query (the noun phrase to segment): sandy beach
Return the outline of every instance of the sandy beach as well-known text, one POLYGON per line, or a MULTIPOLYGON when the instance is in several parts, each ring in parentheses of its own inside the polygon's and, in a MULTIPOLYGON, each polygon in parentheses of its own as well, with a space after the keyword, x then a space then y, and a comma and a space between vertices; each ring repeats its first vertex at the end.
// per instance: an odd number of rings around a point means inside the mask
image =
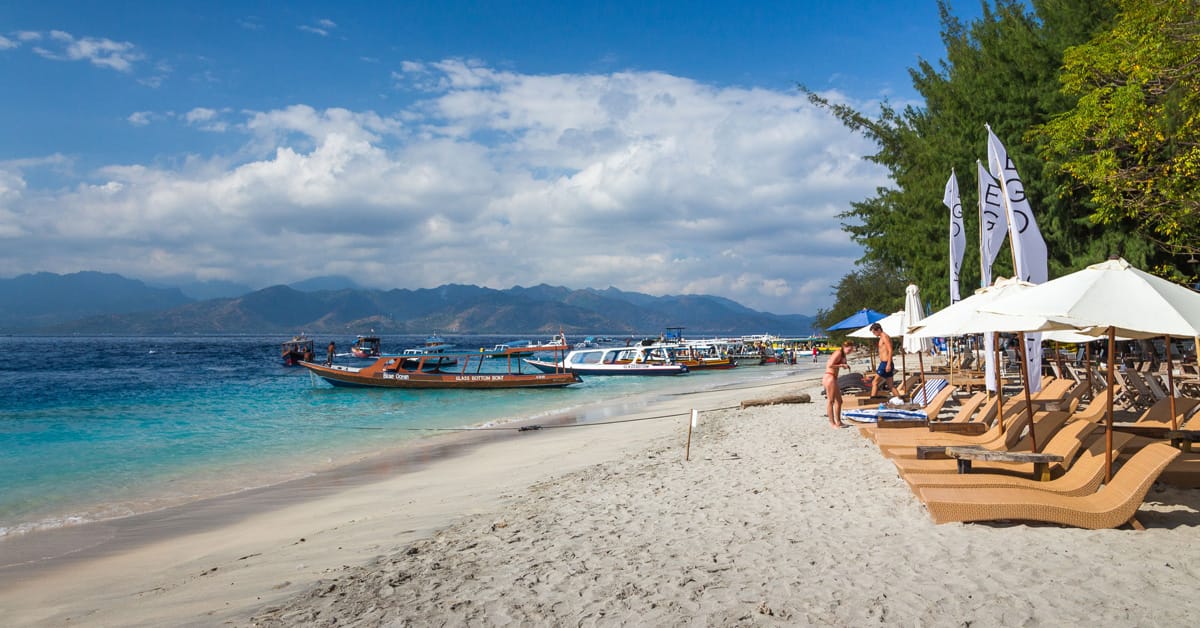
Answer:
POLYGON ((1186 600, 1200 574, 1200 491, 1153 488, 1138 517, 1148 530, 1083 530, 1020 524, 935 525, 892 466, 854 429, 830 429, 816 380, 793 377, 766 387, 678 396, 637 415, 669 418, 517 433, 463 445, 461 455, 429 456, 403 468, 383 469, 378 481, 321 487, 309 497, 278 499, 195 523, 161 520, 162 535, 134 543, 120 543, 120 534, 57 565, 0 570, 0 613, 7 625, 64 626, 258 625, 692 625, 770 624, 1035 625, 1183 625, 1191 622, 1186 600), (799 392, 812 393, 815 403, 733 409, 740 401, 799 392), (704 409, 688 462, 684 458, 690 408, 704 409))

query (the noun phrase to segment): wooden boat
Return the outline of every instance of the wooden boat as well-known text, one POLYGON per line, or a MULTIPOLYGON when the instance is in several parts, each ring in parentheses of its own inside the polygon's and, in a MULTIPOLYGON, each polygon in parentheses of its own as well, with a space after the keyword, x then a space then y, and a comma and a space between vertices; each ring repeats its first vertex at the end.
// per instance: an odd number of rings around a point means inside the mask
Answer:
POLYGON ((285 366, 295 366, 299 364, 303 361, 312 361, 314 358, 314 340, 301 334, 288 341, 282 343, 281 357, 282 361, 285 366))
POLYGON ((357 358, 374 358, 381 356, 381 342, 380 338, 372 336, 363 336, 359 335, 350 350, 352 355, 357 358))
POLYGON ((525 362, 547 373, 562 370, 566 370, 583 375, 676 375, 687 373, 688 367, 675 361, 664 346, 638 346, 572 350, 562 361, 549 361, 526 358, 525 362))
POLYGON ((672 355, 676 362, 683 364, 691 370, 725 370, 735 368, 738 364, 737 360, 712 345, 689 344, 673 348, 672 355))
POLYGON ((484 363, 497 364, 498 360, 485 361, 484 353, 427 353, 418 355, 382 356, 370 365, 363 367, 352 367, 341 365, 326 366, 305 361, 300 364, 333 386, 418 389, 494 389, 563 387, 582 381, 578 375, 559 369, 553 372, 521 372, 521 359, 508 353, 504 371, 484 370, 484 363), (456 367, 452 369, 428 366, 447 359, 455 359, 456 367))

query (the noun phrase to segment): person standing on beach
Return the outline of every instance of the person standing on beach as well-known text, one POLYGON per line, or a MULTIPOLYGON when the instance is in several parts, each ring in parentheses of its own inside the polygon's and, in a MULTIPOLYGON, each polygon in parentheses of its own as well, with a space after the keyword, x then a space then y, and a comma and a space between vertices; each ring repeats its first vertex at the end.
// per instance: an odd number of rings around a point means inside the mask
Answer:
POLYGON ((327 353, 326 366, 331 366, 334 358, 336 349, 335 342, 331 341, 328 346, 327 353))
POLYGON ((835 350, 830 356, 822 379, 822 384, 826 393, 827 401, 827 413, 831 427, 840 428, 846 426, 841 420, 842 398, 840 387, 838 383, 838 373, 841 368, 850 369, 846 356, 854 349, 854 343, 849 340, 845 340, 839 349, 835 350))
POLYGON ((876 369, 877 377, 873 379, 870 396, 876 396, 881 383, 885 385, 888 390, 893 396, 897 394, 893 383, 894 373, 894 349, 891 337, 884 331, 879 323, 873 323, 869 329, 878 339, 878 346, 880 361, 876 369))

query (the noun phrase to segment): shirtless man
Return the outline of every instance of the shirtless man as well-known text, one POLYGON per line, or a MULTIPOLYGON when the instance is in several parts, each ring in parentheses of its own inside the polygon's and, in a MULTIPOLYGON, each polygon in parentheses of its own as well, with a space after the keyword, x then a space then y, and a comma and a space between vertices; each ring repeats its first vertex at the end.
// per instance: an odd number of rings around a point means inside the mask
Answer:
POLYGON ((878 323, 873 323, 869 329, 878 339, 878 346, 880 361, 876 370, 878 377, 873 378, 870 394, 872 397, 876 396, 881 382, 885 385, 892 397, 898 394, 893 385, 894 371, 894 350, 891 337, 883 331, 882 326, 878 323))
POLYGON ((850 369, 847 360, 847 354, 853 350, 854 344, 851 340, 846 340, 839 349, 834 351, 829 358, 822 380, 822 384, 825 390, 827 399, 827 413, 831 427, 838 428, 844 427, 841 417, 842 397, 838 381, 838 371, 842 368, 850 369))

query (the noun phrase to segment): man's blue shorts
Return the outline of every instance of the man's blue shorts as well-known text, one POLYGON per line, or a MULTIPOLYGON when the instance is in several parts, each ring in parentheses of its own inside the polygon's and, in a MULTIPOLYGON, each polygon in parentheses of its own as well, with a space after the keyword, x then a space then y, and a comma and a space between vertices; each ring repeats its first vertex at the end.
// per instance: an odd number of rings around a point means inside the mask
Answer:
POLYGON ((880 362, 877 367, 876 372, 880 377, 891 379, 894 375, 894 368, 891 362, 880 362))

